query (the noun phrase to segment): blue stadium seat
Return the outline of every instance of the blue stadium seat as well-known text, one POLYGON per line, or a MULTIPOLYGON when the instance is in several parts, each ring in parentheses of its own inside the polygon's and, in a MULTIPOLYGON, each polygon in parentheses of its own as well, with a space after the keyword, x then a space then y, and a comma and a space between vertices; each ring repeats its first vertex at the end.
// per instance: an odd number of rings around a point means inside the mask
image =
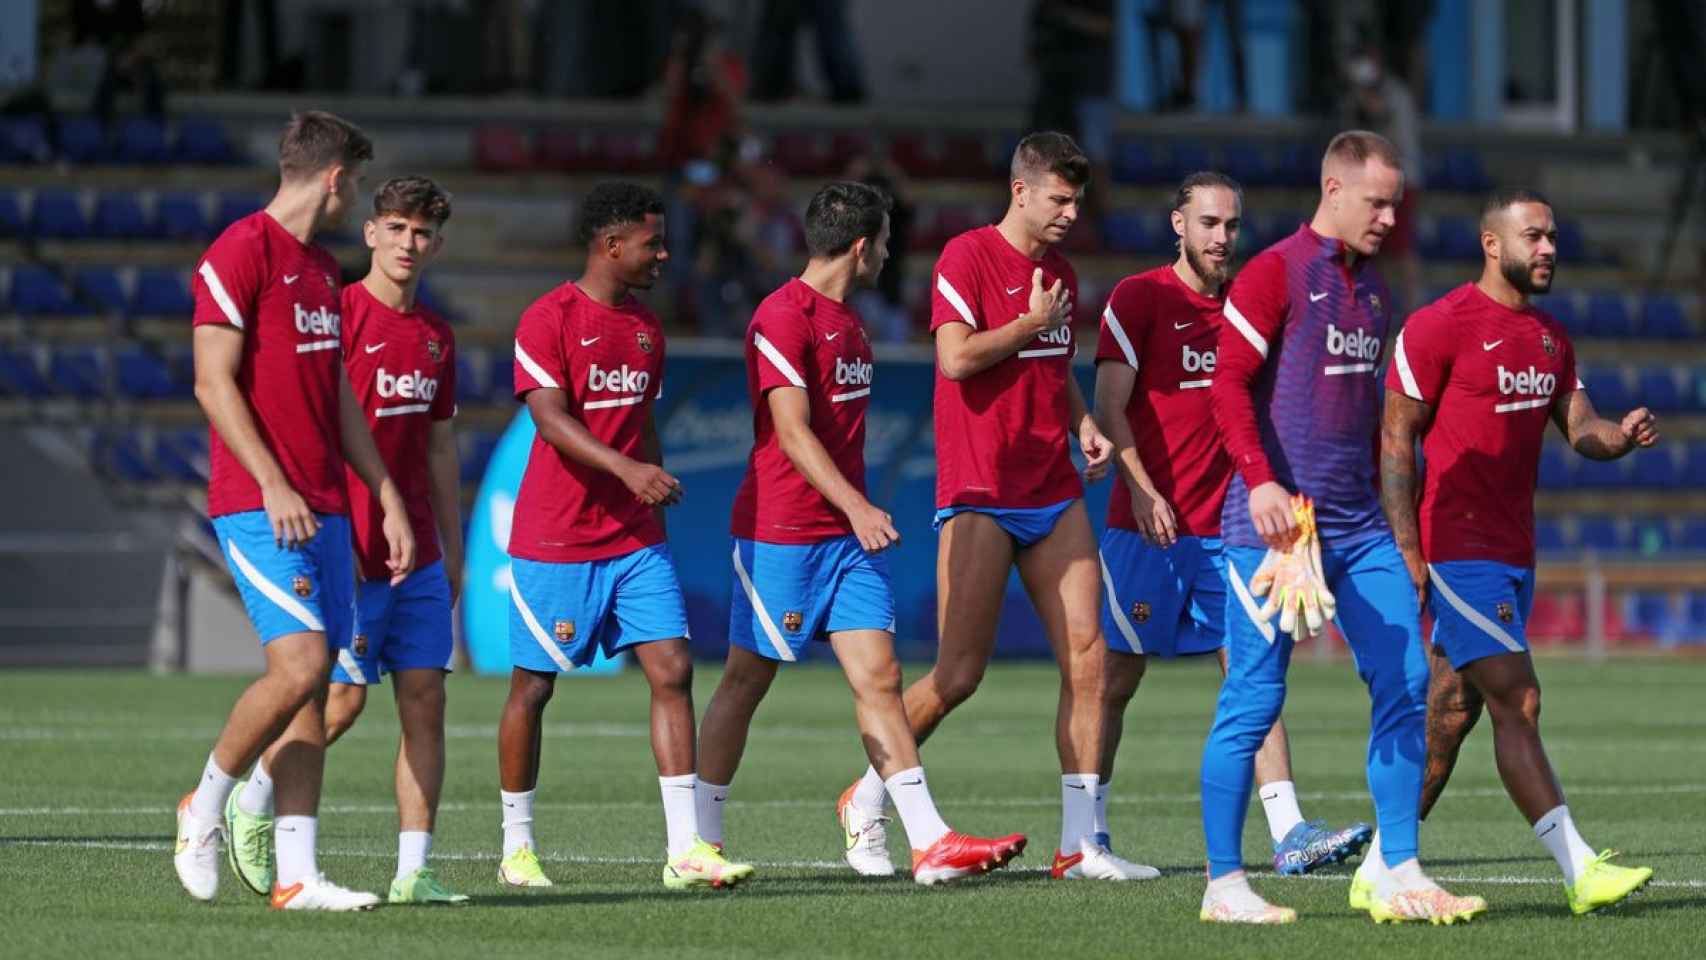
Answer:
POLYGON ((1706 551, 1706 516, 1693 516, 1682 521, 1681 532, 1675 544, 1681 549, 1692 551, 1706 551))
POLYGON ((1638 452, 1630 458, 1632 462, 1630 479, 1633 485, 1649 489, 1662 489, 1686 483, 1686 477, 1678 478, 1677 461, 1673 450, 1662 445, 1657 448, 1638 452))
POLYGON ((100 352, 94 347, 60 347, 54 351, 49 363, 48 376, 56 394, 89 400, 98 399, 106 395, 106 377, 100 352))
POLYGON ((78 193, 73 190, 52 188, 38 190, 35 195, 31 218, 34 232, 38 237, 50 239, 86 239, 92 235, 91 227, 84 214, 78 193))
POLYGON ((0 395, 30 398, 46 396, 52 391, 42 372, 40 363, 36 352, 28 349, 0 348, 0 395))
POLYGON ((168 193, 158 196, 156 206, 156 217, 160 230, 166 237, 176 240, 202 240, 212 234, 204 214, 200 195, 193 193, 168 193))
POLYGON ((1684 401, 1687 407, 1697 411, 1706 410, 1706 367, 1695 367, 1683 369, 1683 393, 1684 401))
POLYGON ((1642 302, 1641 313, 1641 332, 1644 337, 1664 339, 1687 339, 1692 335, 1682 306, 1676 297, 1667 294, 1655 293, 1646 295, 1642 302))
POLYGON ((1698 483, 1700 477, 1706 477, 1706 442, 1697 441, 1689 445, 1684 456, 1682 472, 1681 476, 1693 483, 1698 483))
POLYGON ((172 269, 149 268, 139 271, 131 303, 131 314, 145 316, 178 316, 187 317, 193 313, 194 303, 179 272, 172 269))
POLYGON ((484 475, 485 468, 500 438, 497 434, 478 432, 464 435, 469 438, 464 441, 461 456, 461 478, 463 483, 468 485, 477 484, 484 475))
POLYGON ((12 311, 27 316, 80 316, 89 314, 89 309, 73 300, 58 276, 51 271, 38 266, 25 265, 13 268, 9 298, 12 311))
POLYGON ((187 429, 161 431, 156 435, 153 450, 153 460, 156 470, 166 479, 183 483, 201 483, 207 479, 207 447, 205 430, 191 428, 187 429))
POLYGON ((220 165, 237 162, 240 158, 238 152, 228 138, 222 126, 215 121, 203 118, 185 118, 178 124, 178 131, 173 150, 173 158, 181 163, 220 165))
POLYGON ((1577 466, 1575 474, 1575 485, 1580 488, 1602 490, 1622 488, 1630 485, 1630 474, 1628 460, 1624 459, 1609 461, 1582 459, 1577 466))
POLYGON ((1443 216, 1436 219, 1434 246, 1435 251, 1441 258, 1455 260, 1479 260, 1482 256, 1478 232, 1467 217, 1443 216))
POLYGON ((105 130, 98 119, 91 117, 74 117, 60 121, 58 129, 60 151, 64 158, 74 163, 85 164, 106 163, 112 155, 105 130))
POLYGON ((1607 291, 1598 291, 1589 296, 1587 331, 1590 336, 1612 338, 1628 338, 1634 336, 1634 326, 1625 296, 1621 292, 1607 291))
POLYGON ((1581 227, 1577 222, 1565 220, 1557 222, 1556 254, 1558 259, 1567 264, 1578 264, 1592 262, 1594 258, 1590 256, 1581 227))
POLYGON ((148 217, 138 196, 127 191, 107 191, 98 195, 93 222, 94 233, 102 237, 117 239, 140 239, 157 237, 160 233, 159 226, 148 217))
POLYGON ((1236 142, 1225 145, 1222 152, 1223 156, 1222 170, 1246 187, 1274 186, 1278 179, 1273 166, 1261 144, 1246 142, 1236 142))
POLYGON ((119 350, 114 357, 119 395, 139 399, 159 399, 173 396, 177 389, 165 359, 152 351, 139 346, 132 346, 119 350))
POLYGON ((1102 226, 1104 243, 1112 252, 1129 255, 1147 252, 1152 248, 1148 217, 1142 212, 1128 210, 1109 212, 1103 219, 1102 226))
POLYGON ((122 481, 141 484, 150 484, 158 481, 160 477, 145 452, 143 438, 140 431, 114 429, 98 433, 93 441, 92 458, 98 469, 122 481))
POLYGON ((488 362, 489 382, 489 396, 496 401, 508 400, 514 394, 514 355, 508 351, 493 351, 488 362))
POLYGON ((121 163, 132 164, 163 164, 172 158, 163 124, 151 117, 133 117, 125 120, 119 125, 114 159, 121 163))
POLYGON ((1650 591, 1636 591, 1628 595, 1625 618, 1629 625, 1640 631, 1651 633, 1659 633, 1667 629, 1675 619, 1672 612, 1671 597, 1666 593, 1650 591))
POLYGON ((471 354, 470 349, 457 349, 455 358, 456 400, 458 404, 467 405, 484 404, 488 398, 483 378, 476 372, 484 366, 476 360, 485 360, 483 355, 471 354))
POLYGON ((1537 299, 1536 304, 1556 320, 1573 336, 1581 336, 1584 328, 1575 296, 1569 293, 1555 293, 1537 299))
MULTIPOLYGON (((1690 399, 1684 395, 1679 382, 1678 372, 1672 367, 1646 367, 1640 371, 1637 382, 1636 399, 1639 405, 1647 406, 1656 412, 1668 413, 1686 409, 1690 399)), ((1607 411, 1609 415, 1620 411, 1607 411)))
POLYGON ((1664 517, 1654 516, 1641 516, 1633 519, 1630 524, 1630 537, 1629 542, 1632 549, 1644 556, 1657 557, 1671 548, 1672 540, 1669 522, 1664 517))
POLYGON ((1213 152, 1206 144, 1191 141, 1175 140, 1171 152, 1171 181, 1177 181, 1194 172, 1212 170, 1216 168, 1213 152))
POLYGON ((219 195, 218 208, 213 224, 216 231, 222 231, 233 223, 262 209, 267 201, 258 194, 243 192, 226 192, 219 195))
POLYGON ((1479 154, 1474 150, 1466 148, 1454 148, 1444 151, 1436 174, 1430 176, 1431 185, 1467 192, 1480 193, 1491 188, 1491 181, 1486 173, 1479 154))
POLYGON ((1590 397, 1598 409, 1606 411, 1620 411, 1632 408, 1634 404, 1624 376, 1620 370, 1604 370, 1595 369, 1579 374, 1590 397))
POLYGON ((12 237, 24 235, 26 231, 26 223, 20 198, 16 191, 9 188, 0 188, 0 237, 12 237))
POLYGON ((78 269, 73 276, 73 284, 82 300, 92 304, 101 312, 121 314, 126 311, 128 301, 117 271, 109 267, 84 267, 78 269))
POLYGON ((1538 471, 1538 482, 1541 489, 1561 490, 1569 488, 1572 484, 1569 458, 1576 455, 1553 445, 1547 445, 1541 452, 1538 471))
POLYGON ((1113 170, 1115 180, 1124 183, 1148 184, 1163 183, 1169 179, 1167 168, 1157 160, 1153 152, 1145 141, 1133 137, 1117 141, 1114 151, 1113 170))
POLYGON ((1537 518, 1535 524, 1535 531, 1536 547, 1539 551, 1548 552, 1554 552, 1566 549, 1566 543, 1562 526, 1558 521, 1547 518, 1537 518))
POLYGON ((1596 515, 1583 517, 1578 520, 1576 541, 1578 545, 1584 548, 1600 550, 1621 550, 1625 543, 1620 534, 1615 520, 1610 517, 1596 515))
POLYGON ((48 140, 45 120, 39 116, 0 117, 0 164, 31 164, 48 162, 52 156, 52 148, 48 140))

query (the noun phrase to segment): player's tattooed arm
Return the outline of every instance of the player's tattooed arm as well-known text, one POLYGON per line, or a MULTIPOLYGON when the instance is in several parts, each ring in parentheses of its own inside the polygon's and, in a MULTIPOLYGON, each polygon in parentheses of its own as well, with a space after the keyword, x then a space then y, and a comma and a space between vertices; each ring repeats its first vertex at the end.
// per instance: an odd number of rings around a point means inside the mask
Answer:
POLYGON ((339 415, 340 437, 344 459, 354 470, 369 490, 376 491, 383 513, 382 530, 389 548, 388 566, 392 573, 391 583, 396 586, 414 569, 416 546, 405 503, 379 452, 367 423, 366 415, 347 377, 339 376, 339 415))
POLYGON ((1572 448, 1585 457, 1598 460, 1613 460, 1628 454, 1638 447, 1652 447, 1657 441, 1656 417, 1645 407, 1633 410, 1620 421, 1612 421, 1599 416, 1585 390, 1576 388, 1553 403, 1552 412, 1554 421, 1572 448))
POLYGON ((875 553, 899 541, 899 535, 889 514, 871 503, 842 473, 810 425, 810 406, 806 390, 794 387, 777 387, 769 390, 764 399, 771 413, 779 445, 784 455, 814 489, 846 516, 863 548, 875 553))
POLYGON ((575 462, 616 476, 642 502, 649 506, 670 505, 679 501, 682 494, 681 483, 657 464, 630 458, 599 440, 569 411, 567 392, 554 388, 537 388, 526 392, 525 401, 541 438, 562 456, 575 462))
POLYGON ((1425 600, 1427 581, 1426 565, 1421 552, 1417 511, 1419 494, 1415 449, 1416 440, 1431 419, 1432 407, 1399 392, 1387 390, 1382 420, 1379 464, 1381 505, 1420 600, 1425 600))

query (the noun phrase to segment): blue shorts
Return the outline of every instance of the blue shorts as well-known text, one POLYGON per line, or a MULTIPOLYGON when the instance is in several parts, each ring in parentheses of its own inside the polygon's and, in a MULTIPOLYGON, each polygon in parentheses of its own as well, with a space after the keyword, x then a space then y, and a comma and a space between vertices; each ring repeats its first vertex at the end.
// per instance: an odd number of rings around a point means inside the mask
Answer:
POLYGON ((511 662, 514 667, 540 672, 565 672, 590 663, 599 649, 608 657, 634 645, 689 636, 684 601, 670 552, 666 544, 658 544, 618 556, 585 562, 561 563, 513 559, 509 631, 511 662))
POLYGON ((1004 508, 969 505, 953 505, 936 510, 932 527, 939 532, 948 519, 958 514, 970 512, 988 515, 1022 547, 1032 546, 1049 535, 1061 517, 1079 498, 1074 498, 1038 508, 1004 508))
POLYGON ((734 585, 731 604, 730 643, 772 660, 796 661, 807 642, 833 632, 868 629, 894 632, 895 614, 887 553, 867 553, 852 534, 812 544, 786 545, 735 538, 733 551, 734 585))
POLYGON ((1451 561, 1429 565, 1430 586, 1429 603, 1434 616, 1433 645, 1446 654, 1455 670, 1475 660, 1495 655, 1528 652, 1525 627, 1534 600, 1535 570, 1531 567, 1518 567, 1490 561, 1451 561))
POLYGON ((441 560, 414 571, 395 588, 385 579, 360 581, 356 589, 357 624, 352 642, 340 649, 331 674, 332 682, 357 685, 378 684, 382 674, 412 669, 450 670, 454 649, 451 602, 449 584, 441 560))
POLYGON ((1221 539, 1185 536, 1166 549, 1151 545, 1134 531, 1110 527, 1103 534, 1100 550, 1104 595, 1102 626, 1109 649, 1120 652, 1171 657, 1214 652, 1224 646, 1225 570, 1221 539))
POLYGON ((325 633, 329 650, 342 648, 353 637, 355 570, 349 520, 341 515, 316 514, 321 528, 311 540, 295 549, 278 546, 267 513, 259 509, 215 517, 213 526, 248 615, 263 645, 280 636, 308 631, 325 633))

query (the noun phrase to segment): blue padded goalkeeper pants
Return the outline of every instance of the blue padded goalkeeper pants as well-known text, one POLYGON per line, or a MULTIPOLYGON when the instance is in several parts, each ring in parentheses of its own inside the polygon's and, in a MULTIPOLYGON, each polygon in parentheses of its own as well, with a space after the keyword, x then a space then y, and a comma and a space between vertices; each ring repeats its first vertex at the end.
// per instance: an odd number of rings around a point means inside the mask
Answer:
MULTIPOLYGON (((1417 856, 1417 815, 1424 768, 1427 670, 1416 595, 1400 554, 1388 533, 1333 547, 1323 546, 1323 572, 1337 600, 1337 624, 1347 640, 1372 701, 1367 776, 1380 832, 1381 853, 1389 866, 1417 856)), ((1254 756, 1281 712, 1285 696, 1285 676, 1294 645, 1293 637, 1255 616, 1262 602, 1252 597, 1247 586, 1266 553, 1264 549, 1228 546, 1225 550, 1228 582, 1226 622, 1230 665, 1219 694, 1215 720, 1204 749, 1201 771, 1201 807, 1211 879, 1242 868, 1241 842, 1254 774, 1254 756)))

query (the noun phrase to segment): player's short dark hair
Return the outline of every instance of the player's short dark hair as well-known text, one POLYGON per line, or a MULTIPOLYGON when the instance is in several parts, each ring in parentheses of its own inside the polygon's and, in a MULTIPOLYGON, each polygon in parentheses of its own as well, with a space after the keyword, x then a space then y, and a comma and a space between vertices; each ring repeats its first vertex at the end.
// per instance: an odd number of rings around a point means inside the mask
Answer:
POLYGON ((1224 188, 1232 191, 1242 203, 1243 192, 1241 184, 1232 177, 1216 171, 1198 171, 1190 174, 1181 181, 1174 199, 1173 210, 1183 210, 1189 203, 1196 188, 1212 187, 1224 188))
POLYGON ((664 199, 657 191, 637 183, 614 181, 598 183, 589 191, 582 203, 578 235, 582 243, 591 243, 611 227, 643 223, 647 215, 663 215, 665 211, 664 199))
POLYGON ((346 167, 373 159, 372 140, 356 126, 330 113, 322 111, 304 111, 293 114, 280 137, 278 153, 281 176, 288 181, 313 175, 334 166, 346 167))
POLYGON ((842 181, 827 184, 818 190, 810 200, 806 209, 804 233, 808 255, 814 258, 836 257, 844 254, 861 238, 874 241, 881 231, 885 216, 893 206, 889 194, 876 187, 858 182, 842 181))
POLYGON ((441 226, 451 215, 451 195, 432 180, 423 176, 400 176, 388 179, 379 186, 375 193, 373 203, 373 217, 398 216, 410 219, 424 219, 441 226))
POLYGON ((1480 229, 1488 230, 1494 217, 1513 205, 1523 203, 1536 203, 1551 206, 1550 201, 1537 190, 1521 187, 1498 188, 1487 195, 1482 204, 1480 216, 1480 229))
POLYGON ((1034 182, 1043 176, 1052 173, 1074 187, 1080 187, 1088 182, 1090 174, 1090 161, 1073 138, 1064 133, 1048 131, 1031 133, 1022 138, 1015 149, 1010 166, 1010 179, 1034 182))
POLYGON ((1385 137, 1375 132, 1364 130, 1348 130, 1339 133, 1332 138, 1323 156, 1323 166, 1336 159, 1355 166, 1359 166, 1374 158, 1390 168, 1402 172, 1403 168, 1401 157, 1395 145, 1385 137))

